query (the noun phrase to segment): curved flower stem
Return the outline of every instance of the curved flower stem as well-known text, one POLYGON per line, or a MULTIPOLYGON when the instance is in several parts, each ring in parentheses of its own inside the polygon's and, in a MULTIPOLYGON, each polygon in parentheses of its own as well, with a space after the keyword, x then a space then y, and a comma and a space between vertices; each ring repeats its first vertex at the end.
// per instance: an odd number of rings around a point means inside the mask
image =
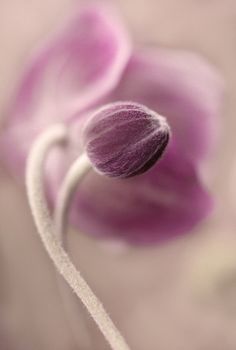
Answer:
MULTIPOLYGON (((87 158, 86 154, 82 154, 71 166, 65 176, 58 194, 55 206, 54 219, 55 227, 55 231, 64 249, 67 250, 66 241, 65 237, 68 221, 69 211, 72 200, 77 186, 79 182, 81 182, 87 173, 91 168, 91 164, 87 158)), ((57 278, 58 287, 63 304, 64 312, 73 335, 76 341, 78 337, 77 327, 71 318, 71 315, 73 311, 74 305, 73 306, 69 304, 68 295, 68 291, 65 287, 60 278, 57 278)))
POLYGON ((39 137, 33 146, 28 159, 26 175, 26 185, 29 202, 34 220, 39 234, 48 253, 58 270, 87 309, 107 341, 113 350, 129 350, 129 347, 119 332, 106 312, 102 304, 94 294, 80 273, 72 263, 70 258, 61 245, 60 240, 56 237, 54 224, 51 219, 44 192, 43 179, 43 169, 44 161, 49 149, 54 145, 67 140, 67 131, 64 125, 56 125, 48 130, 39 137))
POLYGON ((54 219, 55 219, 56 232, 58 237, 64 246, 65 243, 63 239, 65 230, 67 225, 69 208, 78 183, 82 181, 85 176, 92 167, 90 162, 86 155, 87 154, 82 154, 71 166, 64 179, 61 186, 56 203, 54 219))
MULTIPOLYGON (((91 164, 87 158, 86 154, 82 154, 79 158, 75 160, 66 174, 58 194, 55 206, 54 219, 55 226, 55 230, 56 234, 62 245, 65 250, 67 250, 66 241, 65 237, 68 221, 69 211, 72 200, 78 184, 84 178, 87 173, 91 168, 91 164)), ((57 281, 59 292, 61 297, 66 318, 76 342, 79 341, 78 337, 78 333, 76 324, 71 319, 71 313, 72 315, 74 310, 74 306, 70 305, 68 298, 69 298, 68 291, 65 287, 63 282, 57 273, 57 281)))

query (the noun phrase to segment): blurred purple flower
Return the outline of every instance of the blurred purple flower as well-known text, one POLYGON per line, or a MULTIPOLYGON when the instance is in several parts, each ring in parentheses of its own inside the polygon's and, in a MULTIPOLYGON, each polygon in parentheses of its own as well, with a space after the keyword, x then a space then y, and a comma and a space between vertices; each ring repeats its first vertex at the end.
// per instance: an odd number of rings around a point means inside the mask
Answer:
POLYGON ((105 103, 120 101, 132 101, 143 104, 166 117, 172 129, 172 138, 167 150, 161 160, 148 172, 139 176, 125 180, 109 179, 92 172, 86 178, 76 194, 71 213, 71 223, 77 228, 89 234, 115 237, 136 244, 148 244, 186 233, 207 216, 212 206, 212 200, 201 181, 199 170, 213 148, 217 131, 217 116, 221 105, 222 84, 214 69, 202 59, 193 53, 178 50, 164 49, 153 49, 131 50, 128 36, 113 11, 106 5, 92 5, 80 10, 79 14, 55 36, 36 52, 25 72, 10 110, 1 141, 2 154, 9 167, 17 174, 23 174, 27 155, 33 141, 38 134, 52 123, 63 121, 67 123, 71 131, 70 145, 65 149, 57 149, 50 154, 45 173, 50 199, 53 205, 60 185, 68 167, 81 151, 80 137, 82 126, 90 114, 105 103))

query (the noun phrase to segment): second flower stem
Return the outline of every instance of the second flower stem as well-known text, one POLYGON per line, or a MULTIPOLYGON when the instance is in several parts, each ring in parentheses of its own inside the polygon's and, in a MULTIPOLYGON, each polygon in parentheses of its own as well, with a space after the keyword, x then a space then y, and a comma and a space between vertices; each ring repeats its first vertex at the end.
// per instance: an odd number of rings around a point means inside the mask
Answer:
POLYGON ((65 243, 63 238, 66 230, 68 220, 68 216, 71 202, 72 202, 73 196, 76 191, 76 188, 79 182, 81 182, 91 168, 91 164, 89 160, 86 155, 87 154, 82 154, 71 166, 68 171, 62 183, 56 202, 54 218, 55 222, 57 236, 58 236, 64 247, 65 243))

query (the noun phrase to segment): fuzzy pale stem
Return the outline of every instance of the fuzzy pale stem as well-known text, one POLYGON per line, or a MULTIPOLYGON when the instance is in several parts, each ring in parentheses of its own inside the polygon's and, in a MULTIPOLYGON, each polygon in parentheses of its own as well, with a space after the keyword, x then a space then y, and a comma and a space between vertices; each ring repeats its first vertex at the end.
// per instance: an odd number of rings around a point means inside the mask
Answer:
POLYGON ((67 224, 68 218, 68 214, 71 201, 72 203, 73 196, 80 181, 81 182, 88 172, 92 167, 90 162, 86 155, 87 154, 82 154, 71 166, 65 177, 63 181, 57 198, 54 217, 55 217, 56 232, 64 247, 63 239, 67 224))
POLYGON ((129 347, 119 332, 106 312, 102 304, 94 294, 80 273, 72 263, 70 258, 63 248, 58 238, 55 233, 55 226, 50 215, 45 196, 43 182, 43 167, 46 156, 50 148, 54 145, 67 140, 67 129, 62 125, 58 125, 49 129, 38 138, 33 146, 28 159, 26 175, 26 185, 29 202, 34 220, 39 234, 48 253, 58 270, 87 309, 107 341, 113 350, 129 350, 129 347))

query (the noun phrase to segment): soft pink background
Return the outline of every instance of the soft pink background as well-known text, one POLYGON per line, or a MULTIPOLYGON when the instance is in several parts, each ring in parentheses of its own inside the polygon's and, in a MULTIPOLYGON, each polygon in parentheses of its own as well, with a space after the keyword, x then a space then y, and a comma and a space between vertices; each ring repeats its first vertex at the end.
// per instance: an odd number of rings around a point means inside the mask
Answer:
MULTIPOLYGON (((106 247, 77 232, 69 232, 68 238, 70 250, 73 259, 104 304, 132 348, 136 350, 236 350, 236 256, 235 225, 234 214, 236 209, 235 189, 232 172, 235 156, 236 71, 235 67, 236 57, 236 2, 232 0, 116 0, 124 16, 136 42, 186 48, 201 52, 218 67, 226 82, 225 104, 222 113, 222 138, 215 157, 212 162, 213 178, 206 180, 217 196, 218 204, 211 218, 192 236, 163 246, 144 250, 129 249, 119 252, 110 247, 106 247)), ((69 315, 65 314, 58 288, 55 270, 40 241, 34 228, 23 190, 1 169, 0 180, 0 350, 39 350, 108 349, 105 341, 69 289, 64 285, 64 299, 69 315)), ((9 96, 32 47, 68 15, 77 2, 70 0, 0 0, 0 40, 1 46, 0 85, 0 102, 1 118, 4 118, 4 110, 9 96)))

